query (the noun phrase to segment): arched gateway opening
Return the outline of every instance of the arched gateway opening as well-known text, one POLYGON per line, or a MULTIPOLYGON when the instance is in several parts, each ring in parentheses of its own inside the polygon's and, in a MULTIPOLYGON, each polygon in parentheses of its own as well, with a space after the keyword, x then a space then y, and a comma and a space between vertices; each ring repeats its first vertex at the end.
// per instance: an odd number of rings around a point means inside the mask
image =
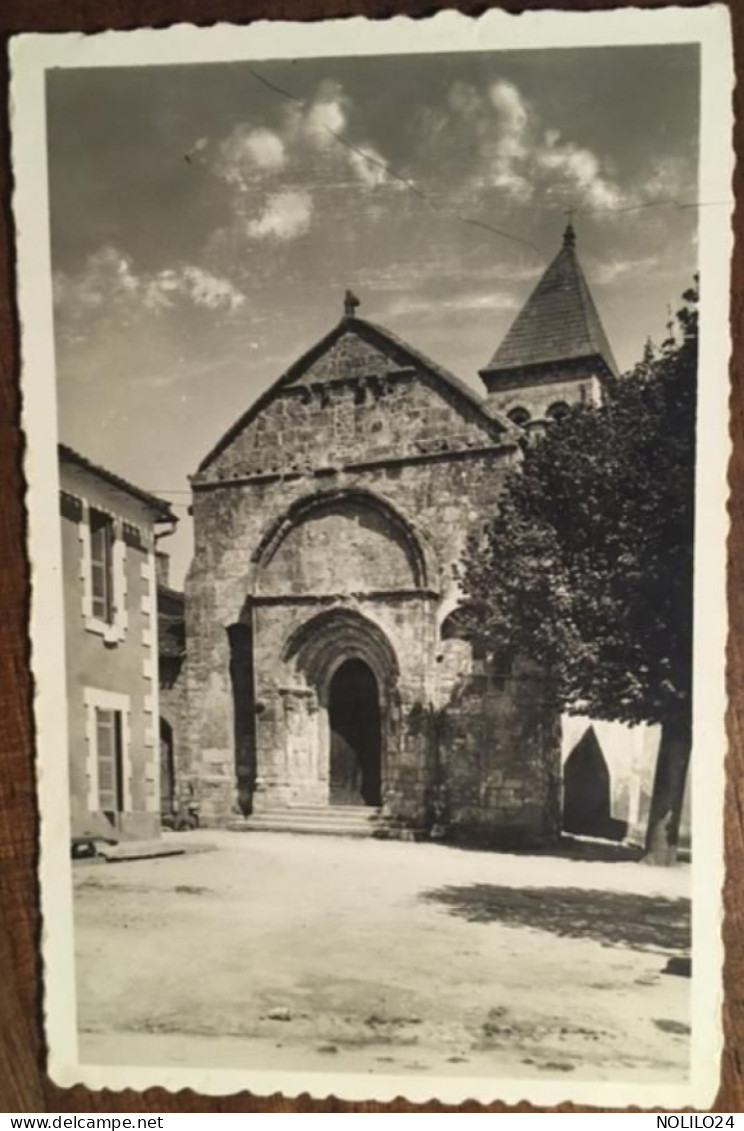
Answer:
POLYGON ((283 653, 284 662, 292 666, 305 685, 300 716, 307 723, 308 749, 314 752, 316 781, 323 783, 327 802, 333 805, 384 806, 391 770, 395 763, 400 740, 400 695, 398 689, 399 668, 394 651, 386 635, 378 625, 356 611, 339 608, 320 613, 303 624, 290 638, 283 653))
POLYGON ((563 803, 563 827, 566 832, 578 835, 588 835, 621 841, 627 832, 627 822, 611 817, 611 787, 610 772, 594 728, 590 726, 572 750, 564 766, 563 777, 564 798, 563 803))
POLYGON ((330 735, 330 804, 379 806, 381 802, 381 727, 379 693, 376 678, 369 666, 361 659, 353 658, 343 662, 333 675, 329 688, 328 704, 330 735))

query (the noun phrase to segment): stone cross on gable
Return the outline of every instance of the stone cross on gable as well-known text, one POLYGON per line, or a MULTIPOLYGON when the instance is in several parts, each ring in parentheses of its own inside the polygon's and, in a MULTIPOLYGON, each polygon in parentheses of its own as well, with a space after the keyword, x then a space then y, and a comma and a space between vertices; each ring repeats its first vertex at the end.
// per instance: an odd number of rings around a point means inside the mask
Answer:
POLYGON ((353 317, 360 304, 360 300, 355 296, 351 290, 347 289, 345 294, 344 303, 344 311, 346 317, 353 317))

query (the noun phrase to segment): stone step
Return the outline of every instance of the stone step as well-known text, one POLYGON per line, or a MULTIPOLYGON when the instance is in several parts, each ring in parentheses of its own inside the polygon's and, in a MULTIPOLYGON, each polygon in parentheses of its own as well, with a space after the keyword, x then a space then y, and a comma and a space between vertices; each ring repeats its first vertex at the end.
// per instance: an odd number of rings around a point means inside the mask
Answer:
POLYGON ((369 807, 352 807, 314 806, 275 808, 231 821, 227 826, 231 831, 258 832, 275 832, 385 839, 419 840, 428 839, 429 831, 423 826, 415 826, 406 821, 382 816, 381 810, 369 807))
POLYGON ((298 818, 312 820, 326 820, 330 819, 355 823, 363 822, 368 823, 373 822, 379 818, 381 810, 377 808, 364 806, 309 806, 300 806, 275 807, 255 812, 251 817, 257 817, 267 815, 272 817, 286 816, 290 818, 298 818))
POLYGON ((369 823, 354 823, 346 821, 334 821, 330 818, 324 822, 303 820, 297 817, 289 819, 284 815, 274 817, 264 814, 229 823, 228 827, 231 831, 252 832, 274 832, 298 834, 341 836, 364 838, 374 836, 375 826, 369 823))
POLYGON ((298 805, 267 809, 253 814, 249 817, 231 822, 228 827, 235 831, 257 831, 282 832, 361 837, 371 837, 380 826, 380 809, 366 806, 343 806, 298 805))
POLYGON ((185 850, 184 846, 169 840, 164 839, 155 841, 122 841, 115 845, 101 844, 96 845, 97 854, 109 862, 114 862, 145 859, 184 854, 185 850))

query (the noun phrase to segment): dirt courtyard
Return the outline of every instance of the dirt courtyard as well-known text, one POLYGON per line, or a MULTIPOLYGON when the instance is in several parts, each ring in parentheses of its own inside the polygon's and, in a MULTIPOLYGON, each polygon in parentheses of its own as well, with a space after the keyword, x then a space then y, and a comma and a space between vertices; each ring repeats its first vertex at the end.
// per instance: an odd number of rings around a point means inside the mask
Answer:
POLYGON ((689 948, 689 868, 656 869, 633 863, 475 852, 440 845, 206 830, 183 835, 173 843, 210 849, 173 857, 112 864, 80 862, 74 866, 80 1056, 86 1062, 202 1067, 404 1073, 554 1077, 563 1072, 591 1080, 654 1082, 686 1078, 689 1046, 689 978, 662 972, 669 958, 689 948))

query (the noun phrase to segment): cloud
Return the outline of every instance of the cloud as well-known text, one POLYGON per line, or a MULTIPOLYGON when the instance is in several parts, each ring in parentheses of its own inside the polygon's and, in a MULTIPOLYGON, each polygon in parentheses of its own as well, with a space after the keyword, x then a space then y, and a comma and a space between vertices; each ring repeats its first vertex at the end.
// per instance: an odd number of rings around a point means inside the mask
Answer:
MULTIPOLYGON (((387 164, 379 151, 370 145, 366 145, 358 151, 350 151, 348 158, 352 169, 358 178, 364 185, 373 188, 386 183, 389 177, 387 164)), ((400 181, 395 183, 400 186, 400 181)))
POLYGON ((305 190, 287 190, 276 192, 270 196, 259 216, 247 222, 247 231, 250 236, 256 239, 274 238, 283 241, 290 240, 304 234, 309 230, 313 207, 312 196, 305 190))
POLYGON ((506 291, 490 291, 486 292, 468 292, 446 298, 434 297, 429 300, 405 297, 395 301, 389 309, 389 315, 396 316, 422 315, 439 318, 443 312, 464 314, 488 311, 511 311, 517 309, 519 302, 514 295, 506 291))
POLYGON ((267 173, 280 170, 285 166, 287 158, 285 145, 281 137, 275 132, 266 128, 253 128, 245 124, 238 124, 228 136, 218 146, 215 170, 223 179, 245 191, 257 178, 267 173))
POLYGON ((216 276, 201 268, 193 266, 187 266, 177 269, 166 269, 150 279, 144 279, 141 284, 146 305, 156 309, 166 306, 173 306, 176 298, 185 298, 196 306, 212 310, 223 309, 233 313, 245 303, 245 296, 227 279, 216 276))
MULTIPOLYGON (((447 98, 448 105, 454 113, 463 118, 478 122, 482 118, 485 102, 483 95, 471 84, 457 79, 450 87, 447 98)), ((436 123, 437 128, 443 128, 446 124, 446 116, 436 123)))
POLYGON ((659 258, 654 256, 632 259, 614 259, 594 265, 590 268, 590 274, 593 283, 599 286, 611 285, 618 280, 624 281, 628 276, 647 275, 653 272, 658 274, 660 263, 659 258))
MULTIPOLYGON (((439 277, 443 263, 440 258, 417 260, 414 264, 396 263, 389 267, 376 267, 365 270, 363 278, 357 286, 361 298, 368 292, 399 293, 420 290, 422 279, 439 277)), ((482 265, 461 265, 460 270, 451 272, 449 276, 452 287, 482 282, 490 288, 497 283, 510 285, 526 283, 536 280, 544 270, 543 262, 517 263, 504 260, 482 265)), ((431 299, 433 304, 438 300, 431 299)))
POLYGON ((618 207, 626 197, 596 153, 571 139, 566 139, 544 122, 534 106, 526 100, 515 84, 502 78, 479 86, 461 82, 453 83, 448 93, 446 110, 427 111, 422 120, 424 144, 432 148, 450 168, 453 163, 452 154, 459 150, 472 170, 469 180, 471 188, 479 195, 484 189, 496 189, 510 201, 525 203, 538 196, 551 197, 561 204, 592 209, 618 207))
POLYGON ((528 121, 528 112, 521 95, 514 84, 502 80, 493 83, 490 87, 489 92, 490 101, 494 108, 501 118, 506 137, 517 139, 520 143, 526 129, 528 121))
POLYGON ((326 149, 337 143, 333 135, 341 133, 346 129, 348 121, 348 113, 351 107, 351 101, 337 82, 326 80, 320 84, 308 106, 300 109, 292 124, 312 143, 322 149, 326 149))
MULTIPOLYGON (((624 203, 625 195, 620 188, 603 174, 599 158, 589 149, 570 142, 562 142, 559 133, 551 130, 546 132, 543 145, 536 148, 534 158, 539 171, 548 173, 555 184, 555 191, 564 197, 574 193, 578 201, 589 209, 610 210, 620 207, 624 203)), ((549 183, 548 192, 552 189, 549 183)))
POLYGON ((386 160, 380 149, 365 138, 358 138, 353 132, 354 104, 337 81, 323 80, 306 102, 283 105, 271 129, 248 122, 239 123, 216 147, 211 165, 213 172, 234 190, 233 210, 236 232, 252 239, 274 238, 289 240, 306 232, 311 224, 313 209, 312 202, 303 185, 315 179, 326 187, 348 186, 349 178, 358 189, 372 192, 385 185, 402 189, 400 182, 390 177, 386 160))
POLYGON ((106 245, 90 255, 79 271, 72 273, 57 272, 54 278, 55 310, 59 327, 68 340, 79 340, 82 328, 94 317, 105 318, 115 314, 124 324, 144 312, 157 314, 184 304, 191 307, 233 314, 245 303, 245 296, 231 281, 194 265, 183 265, 154 273, 136 272, 130 258, 114 246, 106 245))
POLYGON ((697 195, 697 188, 695 182, 694 169, 688 164, 679 159, 667 159, 658 161, 642 185, 641 194, 644 199, 652 201, 675 200, 694 200, 697 195))
POLYGON ((132 271, 129 261, 114 248, 107 245, 90 256, 81 272, 75 276, 69 276, 59 272, 54 276, 54 302, 59 307, 73 306, 83 311, 94 311, 108 302, 126 299, 137 293, 141 282, 132 271))

